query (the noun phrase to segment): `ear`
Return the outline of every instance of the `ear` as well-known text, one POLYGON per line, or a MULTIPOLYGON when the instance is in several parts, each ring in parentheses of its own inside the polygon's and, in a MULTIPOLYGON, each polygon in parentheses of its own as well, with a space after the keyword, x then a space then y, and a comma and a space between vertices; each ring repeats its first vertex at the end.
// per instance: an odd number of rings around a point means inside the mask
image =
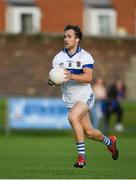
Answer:
POLYGON ((76 38, 76 42, 79 43, 80 41, 80 39, 78 38, 76 38))

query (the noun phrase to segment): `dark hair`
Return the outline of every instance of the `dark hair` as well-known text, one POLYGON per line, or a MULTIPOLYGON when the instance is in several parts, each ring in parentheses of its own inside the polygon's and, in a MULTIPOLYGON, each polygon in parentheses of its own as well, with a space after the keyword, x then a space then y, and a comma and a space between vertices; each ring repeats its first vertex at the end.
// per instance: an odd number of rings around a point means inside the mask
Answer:
POLYGON ((82 33, 79 27, 80 26, 74 25, 66 25, 64 29, 64 31, 70 30, 74 30, 76 37, 80 39, 81 41, 82 37, 82 33))

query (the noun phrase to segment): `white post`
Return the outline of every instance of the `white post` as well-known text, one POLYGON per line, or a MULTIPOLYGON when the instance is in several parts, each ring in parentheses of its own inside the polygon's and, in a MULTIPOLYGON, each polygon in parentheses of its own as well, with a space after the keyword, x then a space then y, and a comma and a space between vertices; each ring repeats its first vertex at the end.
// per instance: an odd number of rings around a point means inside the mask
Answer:
POLYGON ((9 99, 6 99, 6 104, 5 117, 5 135, 9 135, 10 133, 9 120, 9 115, 8 117, 9 111, 9 101, 8 103, 9 99))

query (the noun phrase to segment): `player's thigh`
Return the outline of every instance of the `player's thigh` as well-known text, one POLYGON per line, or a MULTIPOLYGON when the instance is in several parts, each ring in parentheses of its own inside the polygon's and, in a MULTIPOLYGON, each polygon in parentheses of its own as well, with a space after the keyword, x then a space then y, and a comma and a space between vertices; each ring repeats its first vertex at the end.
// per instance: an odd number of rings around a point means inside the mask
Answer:
POLYGON ((76 103, 73 107, 69 113, 68 118, 70 121, 79 121, 84 115, 85 114, 89 111, 89 107, 83 102, 80 102, 80 101, 76 103))

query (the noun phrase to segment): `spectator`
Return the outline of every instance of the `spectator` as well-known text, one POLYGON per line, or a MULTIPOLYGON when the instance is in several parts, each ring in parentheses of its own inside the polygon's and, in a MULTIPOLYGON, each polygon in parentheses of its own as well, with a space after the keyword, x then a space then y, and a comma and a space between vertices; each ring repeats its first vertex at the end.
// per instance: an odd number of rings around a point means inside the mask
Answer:
POLYGON ((100 124, 100 122, 103 117, 102 106, 104 102, 105 101, 107 96, 107 92, 105 84, 103 78, 99 77, 97 77, 95 82, 93 86, 93 90, 95 94, 96 100, 96 101, 91 111, 92 119, 91 117, 93 125, 96 128, 98 128, 100 124))
POLYGON ((120 101, 125 98, 125 87, 121 81, 119 80, 116 81, 116 82, 111 85, 108 91, 107 98, 108 96, 108 98, 106 102, 103 107, 104 117, 104 129, 105 133, 108 133, 109 129, 109 123, 110 117, 114 112, 116 115, 116 119, 115 130, 120 131, 118 132, 122 132, 124 129, 122 122, 123 115, 123 111, 120 101))
POLYGON ((117 93, 117 97, 119 101, 121 101, 125 99, 126 95, 126 87, 124 83, 120 80, 117 80, 116 83, 117 93))

